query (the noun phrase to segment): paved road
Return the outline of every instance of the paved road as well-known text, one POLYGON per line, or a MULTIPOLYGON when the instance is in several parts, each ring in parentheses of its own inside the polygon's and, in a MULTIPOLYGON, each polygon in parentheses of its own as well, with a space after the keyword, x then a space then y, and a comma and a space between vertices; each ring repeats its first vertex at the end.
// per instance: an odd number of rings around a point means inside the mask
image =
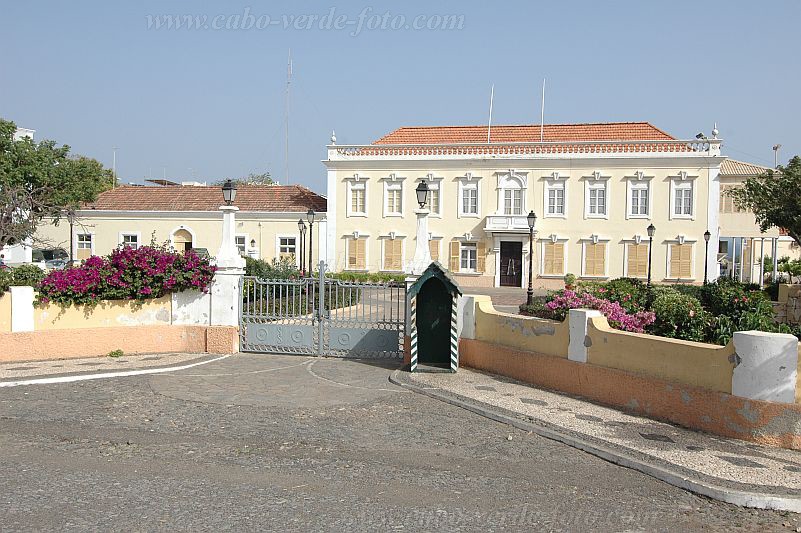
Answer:
POLYGON ((262 529, 338 531, 349 530, 547 530, 558 531, 691 530, 794 531, 800 524, 794 516, 775 512, 746 510, 702 499, 633 471, 606 462, 573 449, 388 384, 389 368, 350 361, 240 354, 216 363, 168 374, 0 389, 0 518, 3 530, 251 530, 262 529))

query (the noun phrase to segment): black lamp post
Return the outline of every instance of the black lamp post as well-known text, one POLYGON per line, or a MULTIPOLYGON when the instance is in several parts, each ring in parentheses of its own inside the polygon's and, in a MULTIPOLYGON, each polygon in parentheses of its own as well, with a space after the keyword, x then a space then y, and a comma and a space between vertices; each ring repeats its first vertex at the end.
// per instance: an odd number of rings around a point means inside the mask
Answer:
POLYGON ((534 230, 537 218, 536 214, 531 210, 527 217, 527 221, 530 232, 529 235, 529 274, 527 296, 527 305, 529 306, 533 305, 533 242, 534 230))
POLYGON ((703 234, 705 242, 705 251, 704 274, 704 285, 706 285, 708 281, 708 253, 709 243, 711 236, 710 230, 706 230, 704 234, 703 234))
POLYGON ((301 271, 302 276, 305 277, 305 270, 304 251, 305 237, 306 227, 304 221, 301 219, 298 220, 299 240, 299 252, 298 256, 300 260, 299 264, 301 271))
POLYGON ((223 196, 226 203, 226 205, 232 205, 235 199, 237 191, 237 188, 230 178, 229 180, 228 178, 222 187, 223 196))
POLYGON ((655 226, 651 223, 647 228, 647 232, 649 239, 648 261, 647 284, 648 289, 650 295, 651 277, 652 253, 653 237, 655 233, 655 226))
POLYGON ((427 202, 427 198, 430 190, 427 184, 426 180, 421 180, 415 190, 417 199, 420 209, 424 208, 427 202))
POLYGON ((309 225, 309 247, 308 256, 309 256, 308 263, 309 263, 308 270, 310 276, 313 271, 313 263, 312 265, 313 257, 313 225, 315 217, 315 213, 313 209, 309 209, 307 213, 307 218, 309 225))

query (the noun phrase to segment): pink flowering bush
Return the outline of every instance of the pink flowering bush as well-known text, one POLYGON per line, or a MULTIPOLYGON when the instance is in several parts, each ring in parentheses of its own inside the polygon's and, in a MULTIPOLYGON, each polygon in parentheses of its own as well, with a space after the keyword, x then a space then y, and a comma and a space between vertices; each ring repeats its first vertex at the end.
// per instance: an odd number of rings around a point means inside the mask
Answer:
POLYGON ((138 248, 121 247, 105 257, 93 256, 85 260, 80 266, 51 271, 40 283, 38 289, 38 303, 54 302, 65 305, 92 305, 101 300, 146 300, 189 289, 207 292, 216 268, 192 251, 177 253, 162 247, 152 245, 138 248))
POLYGON ((564 320, 570 309, 584 308, 598 310, 605 316, 612 327, 620 330, 639 333, 643 333, 646 327, 652 324, 655 320, 655 313, 648 311, 638 311, 631 313, 627 312, 619 303, 600 298, 588 292, 576 292, 572 290, 564 290, 555 292, 544 306, 555 320, 564 320))

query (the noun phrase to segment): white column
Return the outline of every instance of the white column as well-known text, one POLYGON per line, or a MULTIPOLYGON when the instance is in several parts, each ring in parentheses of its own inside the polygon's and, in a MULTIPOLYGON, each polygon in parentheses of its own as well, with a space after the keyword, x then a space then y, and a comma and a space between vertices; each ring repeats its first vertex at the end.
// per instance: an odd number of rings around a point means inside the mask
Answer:
POLYGON ((34 331, 34 291, 33 287, 25 286, 10 286, 11 300, 11 332, 25 332, 34 331))
POLYGON ((798 365, 798 340, 794 335, 753 331, 733 333, 733 340, 736 356, 736 365, 733 371, 732 384, 732 394, 739 397, 791 404, 795 403, 798 365))
POLYGON ((778 277, 778 238, 774 237, 772 240, 772 250, 773 270, 772 281, 776 281, 778 277))
POLYGON ((764 242, 765 238, 763 236, 760 240, 760 262, 758 270, 759 270, 759 285, 761 289, 764 284, 764 260, 765 256, 764 251, 764 242))
MULTIPOLYGON (((719 175, 720 167, 719 162, 709 167, 708 184, 707 223, 707 229, 711 235, 709 246, 710 252, 707 258, 707 268, 709 281, 715 281, 719 276, 719 269, 717 259, 717 254, 719 249, 720 233, 719 213, 720 183, 719 175)), ((715 144, 714 147, 710 145, 710 152, 719 152, 719 144, 715 144)))
POLYGON ((586 363, 587 359, 588 345, 587 341, 588 325, 589 320, 595 317, 603 316, 598 310, 578 309, 570 309, 568 314, 569 326, 569 336, 568 359, 572 361, 586 363))
POLYGON ((417 275, 422 274, 432 261, 429 246, 428 221, 429 209, 418 209, 414 211, 417 216, 417 221, 416 244, 414 258, 408 269, 410 274, 417 275))
POLYGON ((235 214, 238 208, 234 206, 222 206, 218 209, 223 212, 222 242, 216 258, 216 264, 218 268, 211 287, 211 325, 237 326, 239 322, 239 313, 241 302, 241 281, 244 274, 245 260, 240 255, 235 243, 235 214))

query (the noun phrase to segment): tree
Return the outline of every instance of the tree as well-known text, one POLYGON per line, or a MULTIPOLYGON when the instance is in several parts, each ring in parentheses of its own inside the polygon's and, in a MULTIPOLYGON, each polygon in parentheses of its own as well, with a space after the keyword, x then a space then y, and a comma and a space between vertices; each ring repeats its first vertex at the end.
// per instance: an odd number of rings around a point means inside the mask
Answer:
MULTIPOLYGON (((246 177, 230 180, 237 185, 275 185, 275 182, 268 171, 264 173, 258 174, 251 173, 246 177)), ((214 182, 214 185, 223 185, 226 180, 225 179, 214 182)))
POLYGON ((796 156, 791 159, 786 167, 779 166, 775 171, 771 169, 758 176, 747 179, 742 186, 728 192, 738 207, 753 212, 761 230, 766 231, 772 227, 781 228, 801 246, 801 157, 796 156))
POLYGON ((62 219, 74 220, 75 212, 83 202, 93 202, 99 193, 111 187, 113 178, 110 170, 104 169, 101 163, 93 159, 70 155, 69 145, 57 146, 55 142, 47 140, 37 143, 27 137, 17 140, 12 139, 17 128, 14 123, 0 118, 0 247, 16 244, 33 237, 37 227, 43 219, 52 219, 56 224, 62 219))

